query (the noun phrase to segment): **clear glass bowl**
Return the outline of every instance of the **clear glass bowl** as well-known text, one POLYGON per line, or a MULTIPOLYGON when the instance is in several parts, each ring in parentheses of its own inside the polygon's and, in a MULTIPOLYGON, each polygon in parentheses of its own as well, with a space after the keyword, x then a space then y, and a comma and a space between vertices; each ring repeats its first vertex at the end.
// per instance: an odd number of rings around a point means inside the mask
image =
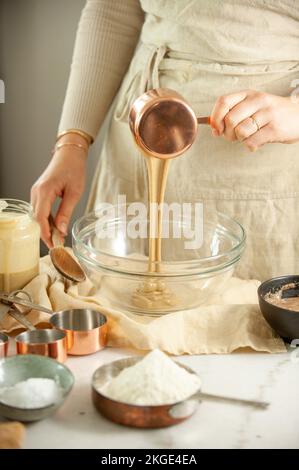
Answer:
MULTIPOLYGON (((211 294, 221 293, 227 280, 232 276, 234 268, 241 257, 245 244, 245 232, 242 226, 232 218, 217 212, 211 215, 204 215, 202 223, 202 245, 198 248, 186 248, 186 242, 190 242, 189 235, 184 236, 187 220, 173 216, 170 222, 169 238, 162 238, 162 261, 153 272, 149 272, 148 259, 148 239, 128 236, 128 232, 132 227, 135 215, 118 216, 119 207, 113 206, 113 210, 108 214, 100 210, 88 214, 77 220, 73 227, 73 250, 88 276, 95 286, 95 290, 105 305, 126 312, 138 314, 156 316, 175 311, 190 309, 208 302, 211 294), (180 231, 182 236, 177 238, 180 231)), ((145 221, 147 228, 149 221, 145 221)))

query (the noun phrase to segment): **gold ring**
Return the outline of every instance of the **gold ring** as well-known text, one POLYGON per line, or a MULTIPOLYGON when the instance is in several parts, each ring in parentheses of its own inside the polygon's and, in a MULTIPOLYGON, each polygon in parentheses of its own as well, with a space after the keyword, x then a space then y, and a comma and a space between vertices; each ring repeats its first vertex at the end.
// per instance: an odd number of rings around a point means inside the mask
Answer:
POLYGON ((251 117, 252 122, 256 125, 257 131, 261 130, 260 129, 260 127, 256 119, 252 116, 251 117))

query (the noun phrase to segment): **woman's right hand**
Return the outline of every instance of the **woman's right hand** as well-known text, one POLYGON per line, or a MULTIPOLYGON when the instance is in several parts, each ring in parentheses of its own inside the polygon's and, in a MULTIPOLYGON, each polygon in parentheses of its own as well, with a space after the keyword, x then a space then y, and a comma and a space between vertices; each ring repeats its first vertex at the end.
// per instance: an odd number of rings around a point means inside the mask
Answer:
MULTIPOLYGON (((31 200, 34 210, 35 216, 41 227, 41 237, 48 247, 52 248, 51 231, 49 221, 49 217, 51 213, 52 206, 58 196, 61 201, 54 220, 56 226, 63 236, 66 236, 68 227, 72 213, 82 194, 85 186, 86 170, 87 150, 74 146, 63 146, 55 152, 48 166, 32 187, 31 192, 31 200)), ((59 142, 63 143, 63 137, 59 142)))

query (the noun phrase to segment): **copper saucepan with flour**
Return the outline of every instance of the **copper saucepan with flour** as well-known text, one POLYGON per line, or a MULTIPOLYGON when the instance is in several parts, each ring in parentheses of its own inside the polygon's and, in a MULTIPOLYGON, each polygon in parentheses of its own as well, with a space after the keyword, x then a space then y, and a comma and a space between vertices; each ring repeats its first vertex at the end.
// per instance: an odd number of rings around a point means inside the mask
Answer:
POLYGON ((196 137, 198 129, 198 124, 210 124, 210 117, 197 117, 191 107, 180 94, 173 90, 165 88, 152 89, 143 94, 134 101, 129 114, 129 124, 136 143, 146 155, 164 159, 174 158, 184 153, 193 143, 196 137))
MULTIPOLYGON (((200 390, 185 400, 171 404, 149 406, 141 405, 134 405, 114 400, 108 397, 103 391, 111 379, 115 377, 124 369, 132 366, 144 358, 142 356, 117 360, 99 367, 92 376, 92 396, 94 404, 98 411, 105 417, 115 423, 133 427, 144 428, 161 428, 178 424, 192 416, 197 409, 198 405, 201 401, 210 401, 249 406, 259 409, 264 409, 268 407, 268 403, 260 401, 255 401, 204 393, 200 390)), ((192 369, 178 362, 175 362, 192 374, 196 374, 192 369)))

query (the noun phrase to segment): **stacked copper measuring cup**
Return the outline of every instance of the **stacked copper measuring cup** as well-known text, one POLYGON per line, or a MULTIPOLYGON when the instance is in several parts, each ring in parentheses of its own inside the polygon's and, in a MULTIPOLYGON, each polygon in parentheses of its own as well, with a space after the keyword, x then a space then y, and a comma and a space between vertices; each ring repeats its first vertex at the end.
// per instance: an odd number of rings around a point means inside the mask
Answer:
MULTIPOLYGON (((30 296, 24 291, 16 291, 10 294, 0 293, 0 306, 2 310, 1 319, 6 314, 10 315, 23 326, 27 330, 19 334, 15 337, 16 349, 17 354, 37 354, 47 356, 63 362, 67 359, 67 355, 85 355, 94 353, 104 348, 107 342, 107 318, 101 312, 89 309, 74 309, 55 312, 40 305, 34 304, 30 296), (50 322, 52 328, 43 329, 38 329, 27 319, 25 314, 21 312, 20 307, 24 307, 30 310, 33 309, 43 311, 51 315, 50 322)), ((8 336, 2 333, 0 334, 0 357, 6 355, 8 350, 8 336)))

